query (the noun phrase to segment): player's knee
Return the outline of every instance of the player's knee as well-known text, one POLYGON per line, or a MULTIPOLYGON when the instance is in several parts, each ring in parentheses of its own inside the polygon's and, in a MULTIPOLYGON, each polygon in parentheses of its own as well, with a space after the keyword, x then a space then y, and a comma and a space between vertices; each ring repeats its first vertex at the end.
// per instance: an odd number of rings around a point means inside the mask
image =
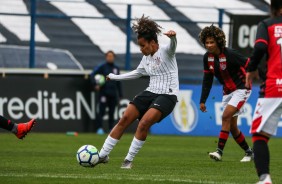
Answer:
POLYGON ((222 121, 225 122, 231 122, 232 116, 232 115, 226 113, 225 115, 225 112, 222 116, 222 121))
POLYGON ((145 120, 141 120, 138 125, 138 131, 143 132, 147 132, 149 130, 150 126, 148 125, 149 123, 145 120))
POLYGON ((126 127, 126 124, 127 126, 130 122, 129 123, 130 119, 129 116, 125 114, 124 114, 120 120, 119 121, 117 125, 121 127, 126 127))

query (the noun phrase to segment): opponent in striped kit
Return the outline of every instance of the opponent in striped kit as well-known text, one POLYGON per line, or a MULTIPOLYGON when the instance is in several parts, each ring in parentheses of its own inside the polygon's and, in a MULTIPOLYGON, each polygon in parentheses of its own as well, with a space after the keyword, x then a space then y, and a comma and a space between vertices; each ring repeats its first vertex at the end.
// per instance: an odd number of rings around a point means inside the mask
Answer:
POLYGON ((269 168, 270 156, 268 146, 268 141, 271 136, 276 134, 278 123, 281 117, 282 111, 282 37, 282 0, 271 0, 270 10, 271 8, 271 17, 260 22, 258 26, 254 50, 249 64, 247 68, 246 87, 251 87, 252 81, 256 74, 256 71, 259 67, 259 72, 262 83, 260 93, 253 116, 253 120, 250 132, 252 133, 253 146, 255 157, 254 161, 259 179, 258 184, 270 184, 272 183, 269 172, 269 168), (266 63, 260 62, 265 54, 267 57, 266 63))
POLYGON ((177 101, 177 94, 179 90, 178 69, 175 56, 175 52, 177 43, 175 32, 171 30, 163 34, 170 38, 170 43, 165 46, 159 46, 157 35, 161 33, 160 26, 153 21, 143 15, 132 27, 137 36, 139 47, 140 45, 140 50, 144 55, 137 69, 125 74, 117 75, 110 73, 107 80, 126 80, 135 79, 144 76, 150 76, 150 82, 148 88, 134 97, 133 101, 129 104, 122 117, 110 133, 105 142, 99 154, 100 159, 98 163, 107 163, 109 159, 108 156, 123 134, 124 130, 137 119, 139 119, 139 123, 134 137, 125 160, 122 164, 121 168, 128 169, 132 168, 132 162, 135 156, 142 147, 145 142, 149 130, 152 125, 160 121, 172 112, 177 101))
POLYGON ((219 135, 217 150, 209 153, 210 158, 219 161, 222 159, 223 151, 230 132, 237 143, 245 152, 245 155, 241 161, 242 162, 248 162, 252 160, 253 156, 253 151, 248 145, 243 134, 239 129, 237 125, 237 121, 238 115, 242 113, 244 109, 243 106, 251 94, 250 88, 245 88, 245 68, 249 60, 234 50, 225 47, 226 43, 224 32, 217 27, 212 25, 204 28, 199 35, 200 40, 207 50, 207 51, 203 58, 204 69, 204 73, 200 103, 200 109, 202 112, 206 112, 205 102, 209 95, 212 86, 214 75, 223 86, 223 96, 222 103, 224 111, 222 117, 222 128, 219 135))

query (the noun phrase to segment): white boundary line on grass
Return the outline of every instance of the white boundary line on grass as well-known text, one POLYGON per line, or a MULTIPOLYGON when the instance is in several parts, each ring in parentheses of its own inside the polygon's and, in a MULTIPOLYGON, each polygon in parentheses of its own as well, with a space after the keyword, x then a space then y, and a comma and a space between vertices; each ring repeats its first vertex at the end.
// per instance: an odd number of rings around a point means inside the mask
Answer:
POLYGON ((13 174, 4 173, 0 173, 0 177, 18 177, 22 178, 26 177, 43 178, 48 178, 69 179, 95 179, 116 180, 125 180, 140 181, 144 181, 169 182, 187 183, 208 184, 235 184, 237 183, 225 182, 220 182, 200 180, 183 179, 171 178, 160 178, 164 176, 162 175, 143 175, 143 177, 139 175, 113 174, 105 175, 99 175, 95 176, 95 175, 91 176, 87 176, 78 174, 79 175, 71 174, 33 174, 27 173, 19 174, 11 173, 13 174))

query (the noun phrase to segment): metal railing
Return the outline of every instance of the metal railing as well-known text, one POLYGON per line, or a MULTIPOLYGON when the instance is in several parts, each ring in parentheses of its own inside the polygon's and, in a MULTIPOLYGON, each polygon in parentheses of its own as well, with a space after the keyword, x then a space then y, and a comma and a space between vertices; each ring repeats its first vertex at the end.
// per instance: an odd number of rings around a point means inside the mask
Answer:
MULTIPOLYGON (((29 57, 29 67, 34 69, 35 65, 35 50, 36 44, 35 37, 36 33, 35 29, 35 25, 38 18, 64 19, 80 18, 97 19, 121 20, 122 20, 126 22, 126 44, 125 65, 125 69, 128 70, 132 67, 130 63, 131 59, 131 51, 130 45, 131 37, 131 31, 132 11, 132 5, 130 4, 125 4, 127 7, 127 16, 124 20, 124 18, 119 18, 107 16, 103 17, 85 16, 70 16, 62 14, 42 13, 38 13, 37 10, 37 2, 43 1, 41 0, 30 0, 30 13, 28 14, 16 13, 8 13, 0 12, 0 16, 2 15, 17 16, 26 16, 30 17, 30 22, 31 22, 30 26, 29 57)), ((230 23, 223 22, 223 17, 225 10, 223 9, 218 9, 218 22, 204 21, 198 21, 196 22, 184 20, 179 20, 175 19, 171 20, 167 20, 157 19, 156 21, 162 22, 166 22, 189 23, 217 23, 221 29, 224 24, 228 24, 230 23)), ((69 1, 62 1, 67 3, 69 1)))

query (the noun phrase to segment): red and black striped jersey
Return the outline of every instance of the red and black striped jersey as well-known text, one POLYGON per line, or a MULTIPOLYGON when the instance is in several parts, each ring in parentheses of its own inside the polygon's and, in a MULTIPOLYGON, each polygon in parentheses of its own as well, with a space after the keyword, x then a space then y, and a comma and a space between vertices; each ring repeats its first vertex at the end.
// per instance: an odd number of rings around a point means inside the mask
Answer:
POLYGON ((282 37, 282 16, 276 17, 266 19, 260 22, 258 26, 255 44, 254 51, 251 57, 250 63, 247 68, 247 71, 254 71, 256 70, 264 55, 266 55, 266 61, 265 68, 259 68, 260 77, 263 81, 261 87, 260 93, 260 97, 273 98, 282 97, 282 37))
POLYGON ((206 100, 209 94, 210 90, 212 86, 214 75, 219 82, 223 85, 223 94, 229 94, 238 89, 246 89, 245 84, 245 80, 246 74, 245 67, 247 66, 249 59, 241 54, 235 50, 228 48, 224 48, 222 52, 218 57, 210 53, 206 52, 203 58, 204 70, 204 74, 202 88, 202 93, 200 103, 205 103, 206 100))

